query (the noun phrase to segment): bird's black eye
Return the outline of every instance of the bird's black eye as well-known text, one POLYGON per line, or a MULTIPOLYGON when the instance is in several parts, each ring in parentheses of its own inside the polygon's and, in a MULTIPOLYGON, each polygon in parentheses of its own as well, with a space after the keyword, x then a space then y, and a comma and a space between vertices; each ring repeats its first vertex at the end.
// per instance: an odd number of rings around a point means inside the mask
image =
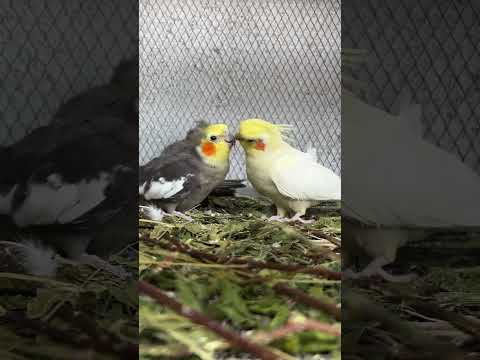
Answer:
POLYGON ((248 142, 251 143, 253 143, 257 141, 253 139, 249 139, 248 142))
POLYGON ((213 141, 217 140, 217 136, 210 136, 210 140, 213 141))

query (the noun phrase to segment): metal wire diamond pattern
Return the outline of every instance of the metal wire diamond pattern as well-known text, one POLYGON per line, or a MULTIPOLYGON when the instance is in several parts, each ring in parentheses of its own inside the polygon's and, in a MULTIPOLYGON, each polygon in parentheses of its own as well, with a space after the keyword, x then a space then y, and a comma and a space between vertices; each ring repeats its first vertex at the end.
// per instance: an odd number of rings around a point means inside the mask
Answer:
POLYGON ((34 0, 12 1, 2 7, 0 18, 0 38, 2 49, 0 53, 0 138, 0 145, 9 145, 24 136, 37 127, 48 123, 62 102, 91 87, 108 81, 114 68, 120 60, 130 57, 138 52, 138 2, 114 2, 86 0, 74 0, 66 2, 61 0, 38 1, 34 0))
POLYGON ((348 6, 342 7, 342 46, 346 48, 356 48, 365 49, 368 53, 367 65, 358 71, 358 78, 368 85, 365 98, 367 102, 389 111, 397 96, 406 88, 411 92, 415 101, 423 105, 423 135, 429 141, 455 154, 463 161, 480 172, 480 52, 477 47, 480 42, 480 3, 469 1, 440 1, 432 0, 416 1, 348 0, 348 6))
MULTIPOLYGON (((251 1, 233 0, 228 2, 205 0, 145 0, 140 3, 140 162, 143 163, 158 155, 166 145, 184 136, 187 130, 200 120, 228 123, 233 133, 242 119, 258 117, 277 123, 294 125, 295 145, 304 150, 310 141, 318 150, 320 162, 340 173, 340 0, 308 1, 251 1)), ((230 177, 245 178, 243 163, 243 152, 237 148, 234 152, 230 177)))

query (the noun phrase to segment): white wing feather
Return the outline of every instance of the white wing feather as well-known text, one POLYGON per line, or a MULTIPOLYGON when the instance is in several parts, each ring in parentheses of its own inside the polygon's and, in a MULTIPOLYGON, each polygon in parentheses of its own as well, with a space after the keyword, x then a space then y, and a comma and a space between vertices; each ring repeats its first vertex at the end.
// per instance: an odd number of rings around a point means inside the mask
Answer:
POLYGON ((480 226, 480 177, 471 169, 451 154, 428 143, 413 133, 411 127, 407 126, 399 118, 364 103, 346 91, 342 95, 342 127, 343 143, 342 154, 349 160, 343 164, 344 183, 343 192, 344 203, 342 207, 345 215, 381 225, 396 226, 446 227, 455 226, 480 226))
POLYGON ((311 155, 292 148, 284 152, 281 156, 276 158, 275 162, 271 170, 271 178, 278 190, 281 194, 292 199, 301 200, 339 200, 341 197, 341 181, 339 176, 329 169, 320 165, 313 160, 311 155))
POLYGON ((57 187, 53 187, 46 183, 28 183, 29 190, 28 195, 19 208, 14 211, 12 215, 15 224, 20 227, 24 227, 34 225, 44 225, 58 223, 69 223, 78 218, 98 205, 105 199, 104 191, 110 182, 110 176, 106 173, 101 173, 98 178, 87 181, 83 180, 78 183, 65 183, 61 184, 57 187))

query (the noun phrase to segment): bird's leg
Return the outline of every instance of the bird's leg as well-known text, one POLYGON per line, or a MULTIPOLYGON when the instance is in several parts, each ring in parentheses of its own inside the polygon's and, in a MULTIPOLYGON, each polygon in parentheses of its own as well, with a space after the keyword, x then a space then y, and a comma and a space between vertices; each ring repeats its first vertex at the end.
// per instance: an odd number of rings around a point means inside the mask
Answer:
POLYGON ((295 222, 297 221, 303 224, 310 224, 314 222, 314 220, 306 220, 301 217, 305 214, 298 212, 291 218, 286 220, 289 222, 295 222))
POLYGON ((172 213, 168 214, 165 215, 170 216, 177 216, 187 221, 192 222, 194 219, 191 217, 181 212, 177 211, 173 211, 172 213))
POLYGON ((285 222, 287 219, 284 217, 277 215, 275 215, 270 217, 269 216, 268 221, 274 221, 285 222))
POLYGON ((392 275, 387 272, 382 267, 392 262, 382 256, 375 259, 368 264, 363 270, 359 272, 355 272, 350 269, 344 271, 343 275, 343 279, 356 279, 364 277, 370 277, 376 275, 380 276, 382 278, 386 281, 391 282, 399 282, 397 283, 405 282, 409 282, 414 279, 415 275, 414 274, 402 275, 392 275))
POLYGON ((286 215, 287 215, 287 211, 283 208, 277 205, 276 207, 277 211, 277 214, 268 218, 268 221, 276 221, 283 222, 287 220, 286 215))
POLYGON ((167 205, 166 206, 166 210, 167 214, 164 215, 171 216, 176 216, 181 218, 185 220, 190 222, 194 219, 181 212, 176 210, 176 204, 169 204, 167 205))

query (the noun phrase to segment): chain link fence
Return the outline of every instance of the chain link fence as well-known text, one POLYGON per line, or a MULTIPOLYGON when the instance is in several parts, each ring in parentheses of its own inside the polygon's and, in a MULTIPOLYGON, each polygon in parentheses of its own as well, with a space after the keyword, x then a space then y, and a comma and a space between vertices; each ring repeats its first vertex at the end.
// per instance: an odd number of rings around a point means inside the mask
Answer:
POLYGON ((58 0, 2 1, 2 8, 0 14, 0 40, 2 49, 0 56, 0 145, 8 145, 18 140, 37 127, 48 123, 62 102, 91 87, 107 82, 112 74, 114 68, 120 60, 135 55, 138 51, 138 1, 113 2, 109 1, 81 0, 66 1, 58 0))
POLYGON ((480 22, 480 2, 472 1, 424 0, 420 1, 410 0, 393 1, 375 0, 345 0, 342 10, 342 47, 364 49, 368 52, 368 63, 357 72, 359 79, 367 84, 365 100, 374 105, 389 111, 402 91, 409 90, 415 101, 423 106, 423 131, 425 139, 455 154, 480 173, 480 22))
MULTIPOLYGON (((232 132, 237 130, 239 121, 246 118, 259 117, 276 123, 293 124, 295 129, 293 136, 297 147, 305 149, 309 142, 316 147, 320 162, 335 171, 340 172, 341 115, 340 100, 341 89, 340 74, 341 7, 340 0, 259 0, 234 0, 226 1, 204 0, 142 0, 140 7, 140 164, 158 156, 166 145, 183 137, 197 120, 229 123, 232 132)), ((245 178, 242 150, 237 146, 233 153, 232 167, 229 177, 245 178)))

